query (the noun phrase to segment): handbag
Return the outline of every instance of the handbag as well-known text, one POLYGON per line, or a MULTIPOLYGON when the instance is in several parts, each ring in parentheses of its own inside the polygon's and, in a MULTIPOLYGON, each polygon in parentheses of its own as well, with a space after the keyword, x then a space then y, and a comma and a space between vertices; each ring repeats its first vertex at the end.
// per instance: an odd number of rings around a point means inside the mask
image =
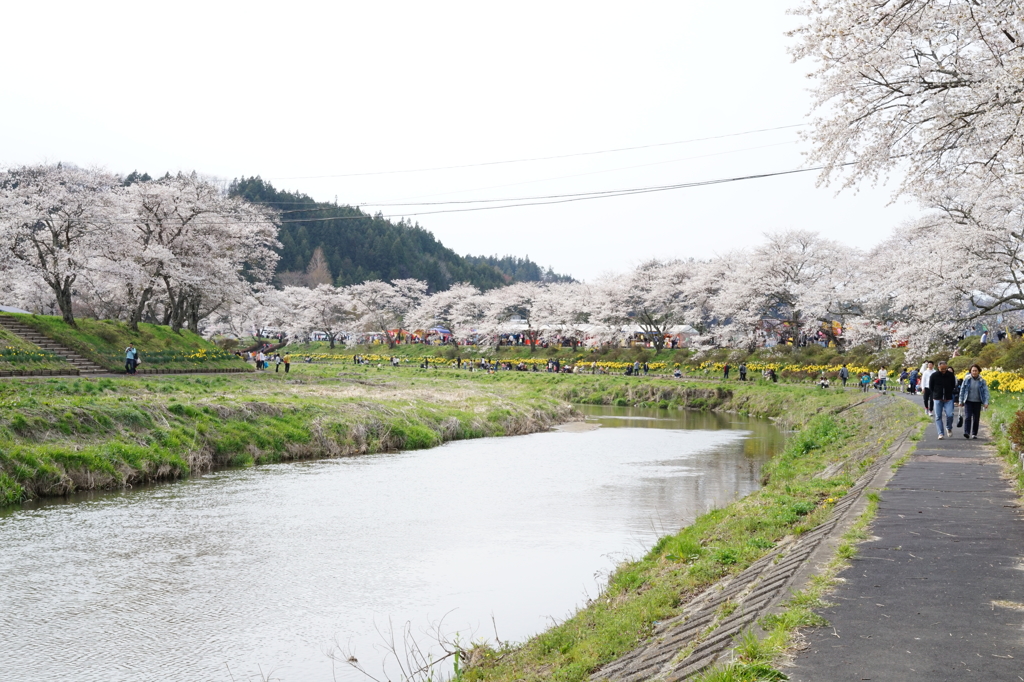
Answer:
POLYGON ((958 420, 956 425, 958 429, 959 428, 963 427, 964 420, 964 416, 963 412, 964 410, 963 406, 960 406, 958 420))

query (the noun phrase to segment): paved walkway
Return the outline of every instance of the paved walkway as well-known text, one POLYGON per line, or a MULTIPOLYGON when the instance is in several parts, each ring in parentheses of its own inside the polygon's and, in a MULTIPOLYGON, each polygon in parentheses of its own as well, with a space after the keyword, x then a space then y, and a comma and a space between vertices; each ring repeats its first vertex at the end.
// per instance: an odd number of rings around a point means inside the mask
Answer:
POLYGON ((831 625, 808 632, 809 647, 794 659, 795 667, 786 671, 794 682, 953 680, 972 679, 1024 682, 1024 511, 987 443, 988 432, 983 428, 978 440, 965 440, 957 429, 953 438, 939 441, 932 423, 913 458, 895 473, 883 495, 872 530, 876 537, 862 544, 852 566, 840 575, 845 581, 829 600, 836 605, 822 612, 831 625))

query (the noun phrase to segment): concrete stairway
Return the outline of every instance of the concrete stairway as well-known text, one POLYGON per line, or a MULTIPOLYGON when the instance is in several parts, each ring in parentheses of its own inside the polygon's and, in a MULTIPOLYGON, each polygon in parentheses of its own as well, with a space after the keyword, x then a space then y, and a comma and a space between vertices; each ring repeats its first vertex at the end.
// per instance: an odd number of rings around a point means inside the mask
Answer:
POLYGON ((13 317, 0 315, 0 326, 28 342, 34 344, 47 351, 63 357, 78 370, 79 375, 108 374, 108 370, 74 352, 13 317))

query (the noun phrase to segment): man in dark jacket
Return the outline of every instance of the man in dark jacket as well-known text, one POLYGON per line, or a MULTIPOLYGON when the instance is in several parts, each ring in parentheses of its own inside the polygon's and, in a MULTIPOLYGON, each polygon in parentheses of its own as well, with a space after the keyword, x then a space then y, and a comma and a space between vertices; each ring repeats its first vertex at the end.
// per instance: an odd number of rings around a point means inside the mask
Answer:
POLYGON ((931 396, 934 401, 934 411, 938 433, 938 438, 942 439, 952 432, 953 424, 954 408, 958 399, 957 390, 957 380, 954 372, 950 369, 945 361, 939 361, 938 370, 931 375, 929 385, 931 396))

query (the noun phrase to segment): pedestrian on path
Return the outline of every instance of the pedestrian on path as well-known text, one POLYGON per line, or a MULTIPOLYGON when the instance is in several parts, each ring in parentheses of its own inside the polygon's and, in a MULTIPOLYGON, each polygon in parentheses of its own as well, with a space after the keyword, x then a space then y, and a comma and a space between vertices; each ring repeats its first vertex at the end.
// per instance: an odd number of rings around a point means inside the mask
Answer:
POLYGON ((935 371, 935 366, 933 361, 927 361, 922 365, 921 374, 921 385, 923 389, 923 401, 924 407, 928 416, 933 416, 934 408, 934 401, 930 386, 931 377, 935 371))
POLYGON ((934 412, 938 433, 938 438, 942 439, 951 434, 953 426, 954 408, 959 398, 956 392, 956 376, 945 361, 939 361, 938 370, 931 375, 930 384, 931 395, 934 401, 934 412))
POLYGON ((917 387, 919 375, 918 369, 914 368, 909 375, 909 393, 912 395, 916 395, 917 391, 917 387))
POLYGON ((281 358, 280 354, 275 354, 274 360, 275 362, 275 373, 279 372, 281 366, 283 362, 282 358, 281 358))
POLYGON ((871 382, 871 377, 869 372, 865 372, 861 374, 860 383, 861 391, 866 393, 871 382))
POLYGON ((977 363, 970 367, 970 373, 962 383, 959 395, 959 403, 963 406, 964 414, 964 437, 976 439, 982 410, 989 407, 989 392, 986 381, 980 376, 981 368, 977 363))
POLYGON ((885 393, 887 389, 888 370, 884 367, 881 367, 879 370, 877 375, 880 389, 885 393))
POLYGON ((137 372, 136 368, 138 363, 138 352, 132 343, 126 348, 125 367, 126 374, 135 375, 137 372))
POLYGON ((841 369, 839 373, 839 377, 842 383, 842 386, 845 388, 850 375, 849 370, 846 364, 843 364, 841 369))

